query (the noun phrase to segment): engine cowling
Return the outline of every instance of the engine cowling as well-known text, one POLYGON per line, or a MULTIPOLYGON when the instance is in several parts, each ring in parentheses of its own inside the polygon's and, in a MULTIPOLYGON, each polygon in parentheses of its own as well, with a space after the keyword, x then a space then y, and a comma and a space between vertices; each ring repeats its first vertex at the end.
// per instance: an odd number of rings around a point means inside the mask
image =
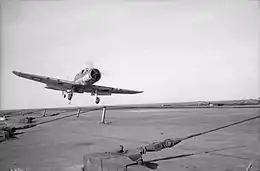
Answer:
POLYGON ((94 83, 100 80, 101 78, 101 73, 98 69, 94 68, 95 69, 91 69, 89 72, 90 81, 94 83))

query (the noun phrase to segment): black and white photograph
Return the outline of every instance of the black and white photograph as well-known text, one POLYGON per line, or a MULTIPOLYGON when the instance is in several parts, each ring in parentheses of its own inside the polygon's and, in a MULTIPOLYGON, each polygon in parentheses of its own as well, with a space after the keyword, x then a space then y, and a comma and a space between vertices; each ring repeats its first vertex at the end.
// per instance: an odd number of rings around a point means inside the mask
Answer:
POLYGON ((0 5, 0 157, 0 171, 260 171, 260 4, 258 0, 76 0, 1 0, 0 5))

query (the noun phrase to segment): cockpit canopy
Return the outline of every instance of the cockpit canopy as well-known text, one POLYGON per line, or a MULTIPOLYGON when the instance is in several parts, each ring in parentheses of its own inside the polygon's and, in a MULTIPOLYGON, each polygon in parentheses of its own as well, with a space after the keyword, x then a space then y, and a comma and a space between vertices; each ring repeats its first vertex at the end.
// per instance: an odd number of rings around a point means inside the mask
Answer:
POLYGON ((80 71, 80 74, 82 74, 86 72, 88 72, 89 69, 87 68, 83 69, 80 71))

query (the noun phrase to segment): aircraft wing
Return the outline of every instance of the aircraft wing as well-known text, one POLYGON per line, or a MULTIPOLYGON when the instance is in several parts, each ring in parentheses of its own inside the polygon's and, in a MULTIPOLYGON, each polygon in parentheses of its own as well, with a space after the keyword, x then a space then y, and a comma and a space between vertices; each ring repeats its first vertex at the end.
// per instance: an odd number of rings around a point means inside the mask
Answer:
POLYGON ((96 90, 98 95, 102 95, 121 94, 136 94, 144 92, 142 91, 138 91, 126 89, 122 89, 110 87, 94 85, 86 85, 78 84, 72 81, 65 80, 49 77, 41 76, 33 74, 24 73, 15 71, 13 71, 13 74, 17 75, 16 76, 46 84, 47 86, 44 88, 50 89, 63 91, 67 90, 71 90, 76 89, 77 91, 75 92, 80 93, 85 93, 83 92, 94 93, 96 90))
POLYGON ((41 83, 45 83, 47 86, 46 88, 57 90, 61 90, 72 89, 73 86, 78 85, 71 81, 65 80, 54 78, 42 76, 31 74, 25 73, 14 71, 13 70, 13 74, 17 75, 16 76, 31 80, 36 81, 41 83))
POLYGON ((82 87, 84 92, 95 92, 95 90, 97 90, 97 94, 99 95, 103 95, 120 94, 136 94, 141 93, 144 91, 139 91, 126 89, 122 89, 110 87, 104 86, 94 85, 90 85, 92 86, 89 86, 85 88, 82 87))

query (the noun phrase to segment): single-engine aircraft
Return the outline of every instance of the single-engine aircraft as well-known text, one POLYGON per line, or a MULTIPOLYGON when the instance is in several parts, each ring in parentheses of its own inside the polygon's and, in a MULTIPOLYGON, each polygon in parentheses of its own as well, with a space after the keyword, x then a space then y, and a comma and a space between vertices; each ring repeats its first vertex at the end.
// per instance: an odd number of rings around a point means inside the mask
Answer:
POLYGON ((142 91, 136 91, 132 90, 109 87, 104 86, 94 85, 94 83, 98 82, 101 78, 101 72, 96 68, 90 68, 86 67, 83 69, 78 73, 76 75, 73 81, 66 80, 48 77, 31 74, 21 72, 13 71, 11 72, 17 76, 27 79, 39 82, 46 84, 46 89, 50 89, 54 90, 61 91, 64 98, 67 96, 70 105, 74 93, 85 93, 83 92, 91 93, 91 96, 95 95, 96 98, 95 102, 97 105, 100 101, 100 97, 99 99, 98 95, 125 94, 135 94, 144 92, 142 91))

